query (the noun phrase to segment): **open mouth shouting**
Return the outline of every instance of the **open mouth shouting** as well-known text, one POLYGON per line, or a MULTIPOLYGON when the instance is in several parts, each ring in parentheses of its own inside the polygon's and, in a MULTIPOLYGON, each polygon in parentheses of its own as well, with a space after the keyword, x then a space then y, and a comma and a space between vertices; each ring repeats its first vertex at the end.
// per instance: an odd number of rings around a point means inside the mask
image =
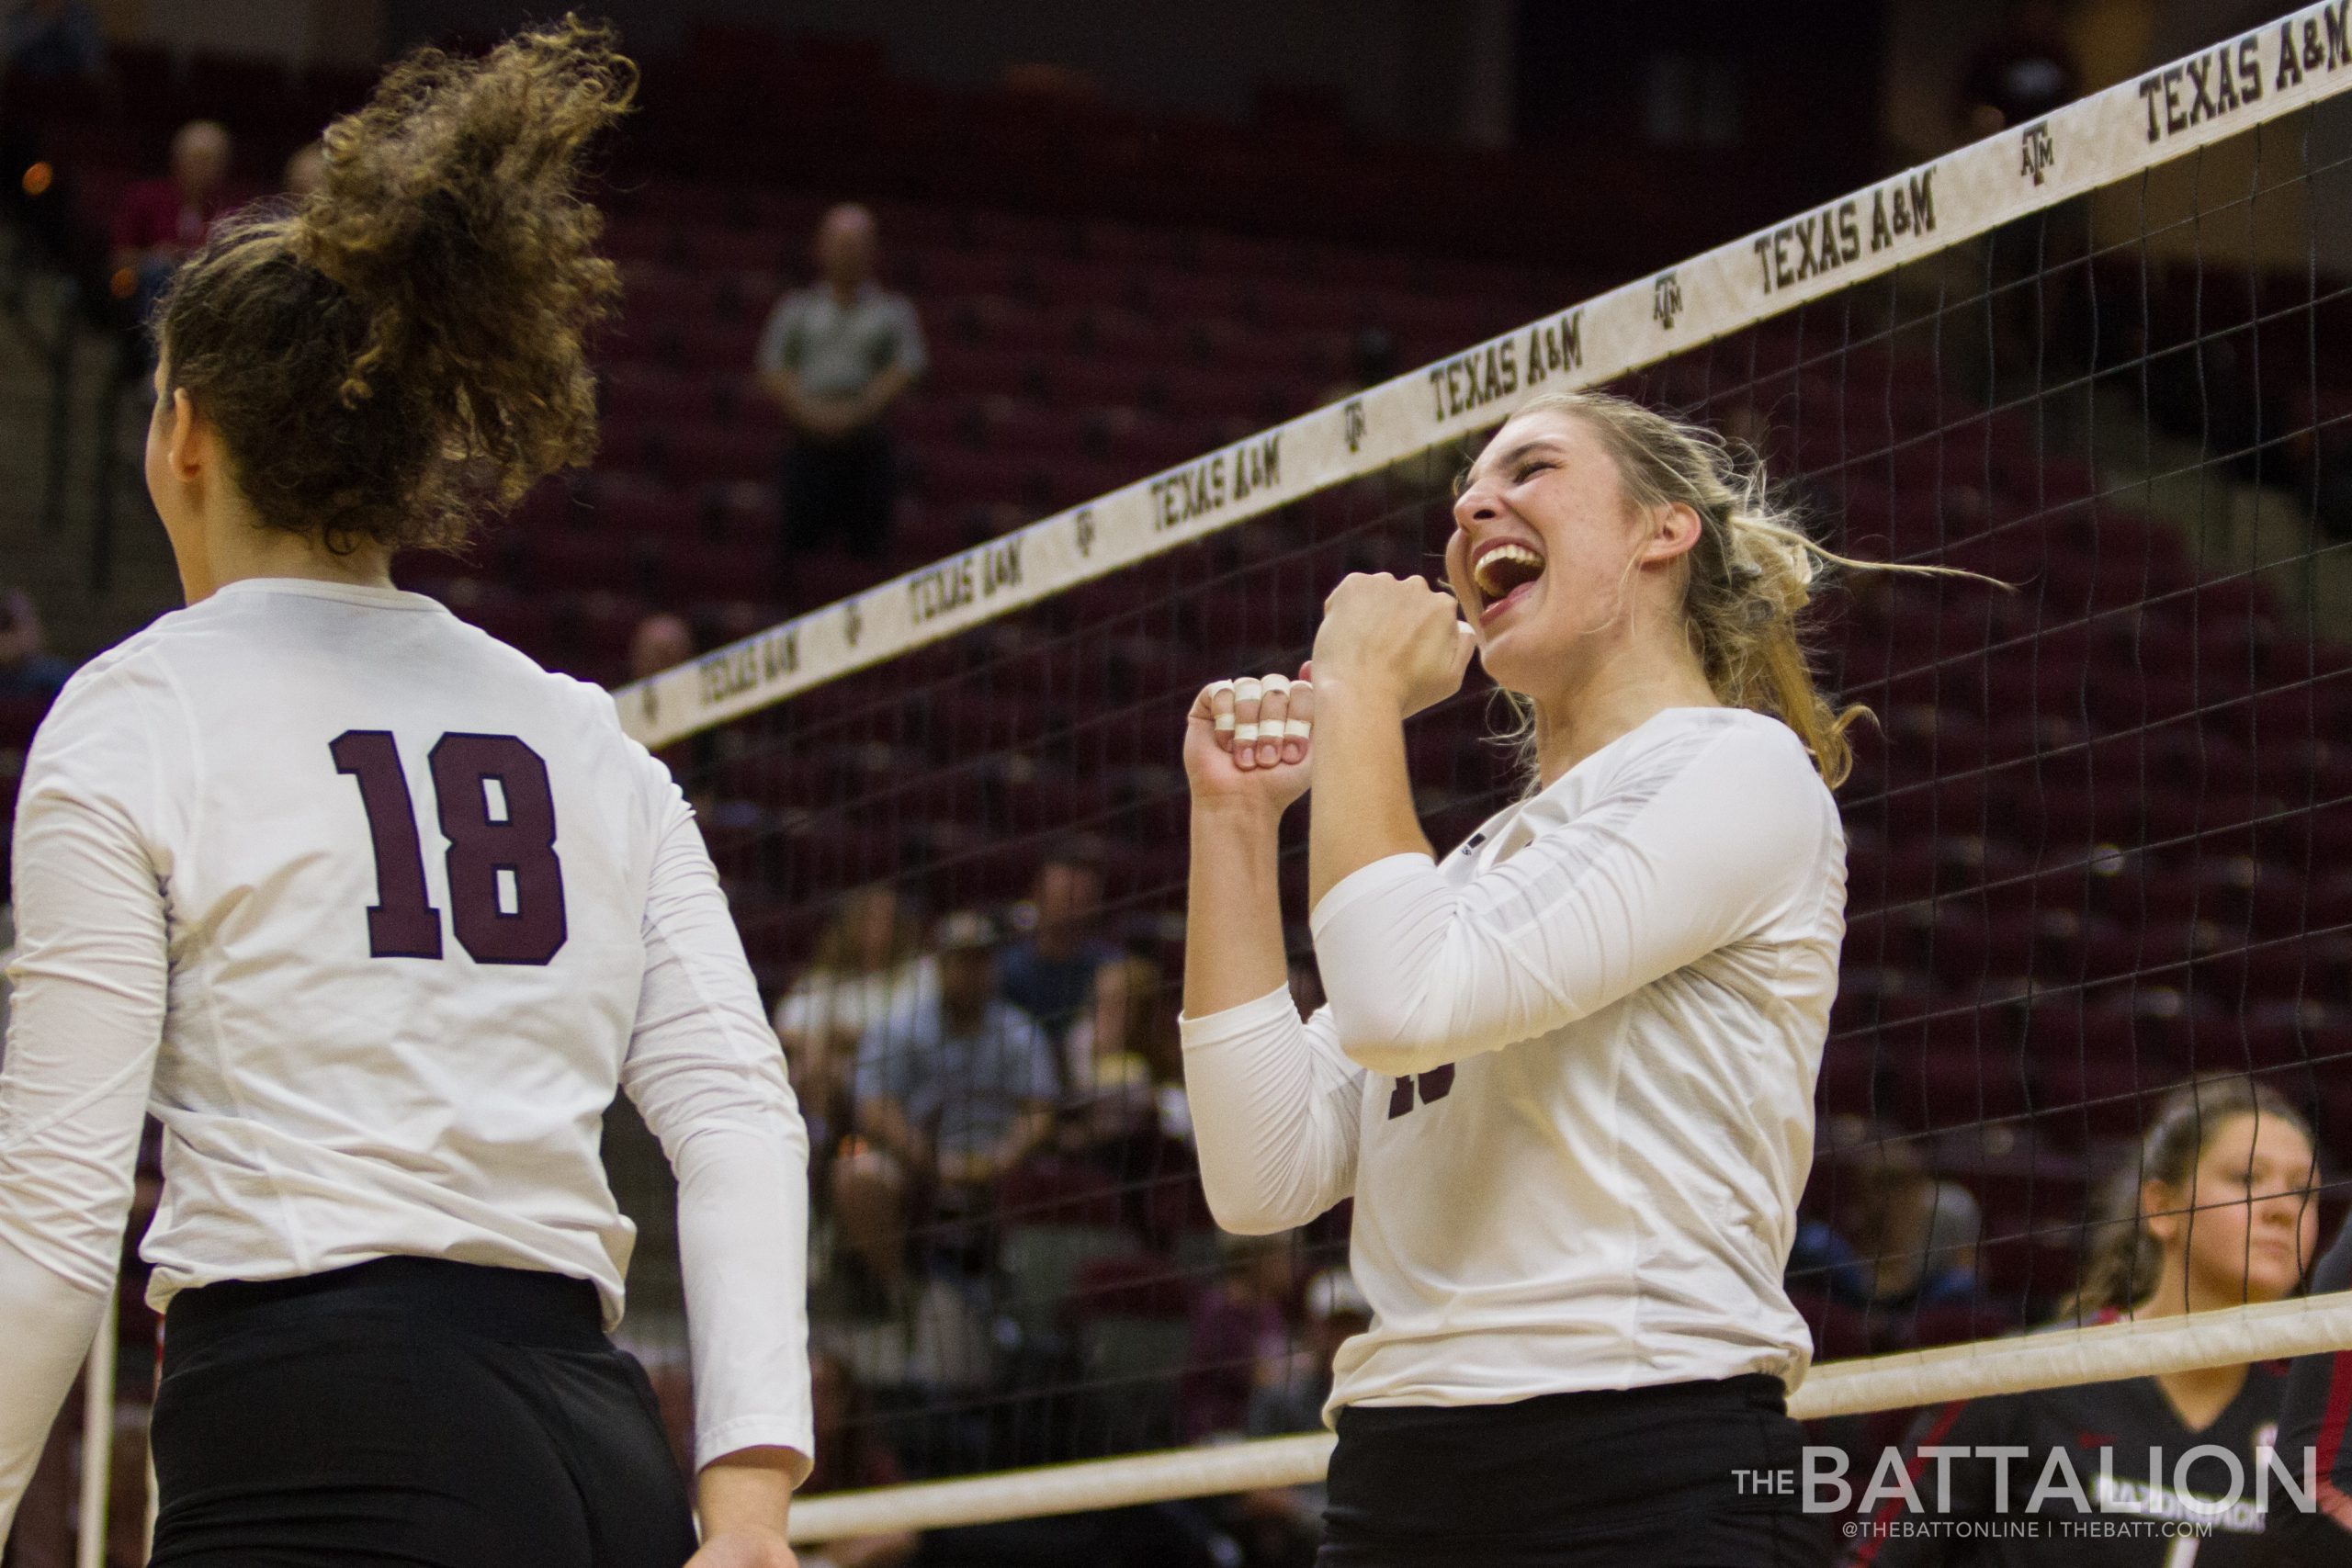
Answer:
POLYGON ((1480 548, 1472 563, 1471 576, 1480 599, 1477 618, 1481 627, 1490 625, 1506 610, 1527 596, 1544 570, 1544 558, 1529 544, 1514 539, 1494 540, 1480 548))

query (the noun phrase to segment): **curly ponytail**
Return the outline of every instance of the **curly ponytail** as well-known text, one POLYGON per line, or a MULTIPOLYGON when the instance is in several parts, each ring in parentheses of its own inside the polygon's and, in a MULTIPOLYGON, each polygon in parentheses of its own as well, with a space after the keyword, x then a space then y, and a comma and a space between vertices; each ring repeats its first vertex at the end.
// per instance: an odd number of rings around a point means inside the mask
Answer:
POLYGON ((364 538, 394 548, 462 544, 477 501, 510 505, 544 475, 594 456, 594 389, 582 336, 617 296, 616 269, 593 252, 601 219, 575 192, 588 141, 628 111, 638 76, 608 29, 566 19, 514 38, 478 61, 419 51, 389 72, 368 106, 327 129, 323 183, 295 207, 232 218, 178 271, 157 312, 167 390, 185 387, 221 433, 240 487, 265 526, 322 536, 337 548, 364 538))

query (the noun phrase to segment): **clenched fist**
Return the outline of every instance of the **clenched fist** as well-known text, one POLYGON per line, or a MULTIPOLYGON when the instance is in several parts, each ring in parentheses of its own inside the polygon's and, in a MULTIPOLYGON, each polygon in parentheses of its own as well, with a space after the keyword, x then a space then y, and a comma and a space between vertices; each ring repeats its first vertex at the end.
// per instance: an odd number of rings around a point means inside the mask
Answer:
POLYGON ((1326 680, 1375 685, 1396 697, 1402 716, 1409 716, 1457 692, 1476 645, 1472 628, 1462 619, 1457 600, 1420 578, 1356 573, 1345 577, 1325 602, 1324 616, 1314 643, 1313 666, 1323 671, 1326 680))
POLYGON ((1311 778, 1310 746, 1313 697, 1311 663, 1294 680, 1277 673, 1217 682, 1201 690, 1188 716, 1183 757, 1195 804, 1263 806, 1277 815, 1306 792, 1311 778))

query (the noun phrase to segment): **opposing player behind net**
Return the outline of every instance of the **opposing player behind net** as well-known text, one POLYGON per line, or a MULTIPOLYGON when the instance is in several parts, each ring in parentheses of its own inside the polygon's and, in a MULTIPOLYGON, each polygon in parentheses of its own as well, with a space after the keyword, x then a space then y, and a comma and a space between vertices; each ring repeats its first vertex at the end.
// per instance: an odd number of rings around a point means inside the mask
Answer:
POLYGON ((0 1520, 3 1529, 112 1286, 143 1110, 164 1122, 165 1186, 144 1250, 167 1331, 152 1444, 162 1495, 153 1561, 176 1565, 393 1563, 786 1568, 788 1495, 813 1448, 803 1316, 806 1140, 777 1048, 692 814, 663 768, 621 732, 605 694, 537 666, 389 579, 395 549, 461 543, 477 485, 507 501, 594 446, 594 392, 581 338, 614 289, 574 182, 588 139, 625 112, 636 75, 606 34, 567 21, 468 62, 426 52, 393 69, 368 107, 329 130, 323 187, 289 214, 235 220, 183 265, 159 314, 161 361, 145 470, 189 604, 85 668, 60 697, 28 761, 17 825, 17 988, 0 1107, 0 1520), (696 1392, 702 1546, 642 1371, 610 1344, 631 1242, 598 1157, 601 1116, 625 1086, 676 1165, 696 1392))
POLYGON ((1309 736, 1290 736, 1295 686, 1245 700, 1214 686, 1192 708, 1184 750, 1194 800, 1183 1044, 1205 1188, 1221 1224, 1246 1232, 1292 1227, 1353 1196, 1353 1268, 1376 1317, 1338 1357, 1326 1562, 1339 1568, 1464 1562, 1802 1564, 1825 1555, 1819 1522, 1740 1476, 1795 1470, 1801 1438, 1782 1402, 1808 1364, 1809 1337, 1780 1284, 1811 1155, 1812 1091, 1835 988, 1843 921, 1844 837, 1829 787, 1848 771, 1845 722, 1815 689, 1797 638, 1821 556, 1772 506, 1760 481, 1707 433, 1615 398, 1573 394, 1534 400, 1502 427, 1469 471, 1445 558, 1451 596, 1414 580, 1351 576, 1331 594, 1313 649, 1309 736), (1441 861, 1416 823, 1401 725, 1458 687, 1472 649, 1524 714, 1532 787, 1441 861), (1311 928, 1330 1004, 1303 1024, 1285 990, 1275 822, 1312 776, 1311 928))
MULTIPOLYGON (((1938 1406, 1922 1414, 1906 1446, 1903 1476, 1859 1529, 1848 1568, 2243 1568, 2259 1561, 2267 1529, 2295 1513, 2281 1473, 2302 1484, 2304 1454, 2279 1442, 2284 1379, 2275 1365, 2237 1363, 2149 1377, 2041 1389, 1938 1406)), ((2316 1250, 2315 1153, 2309 1125, 2280 1096, 2241 1077, 2189 1083, 2167 1096, 2106 1202, 2106 1227, 2086 1260, 2080 1290, 2057 1318, 2062 1325, 2158 1318, 2282 1299, 2297 1288, 2316 1250)))

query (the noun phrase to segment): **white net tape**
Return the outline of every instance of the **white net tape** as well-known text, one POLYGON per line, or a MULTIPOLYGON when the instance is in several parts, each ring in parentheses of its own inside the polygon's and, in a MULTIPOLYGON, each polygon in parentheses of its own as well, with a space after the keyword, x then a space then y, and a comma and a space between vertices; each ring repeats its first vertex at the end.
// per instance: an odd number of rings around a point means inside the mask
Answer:
POLYGON ((1807 212, 1079 506, 806 615, 616 693, 624 725, 642 742, 658 748, 936 640, 1500 421, 1530 396, 1604 382, 2336 94, 2352 83, 2352 0, 2314 6, 1807 212))
MULTIPOLYGON (((1816 1367, 1789 1400, 1791 1416, 1808 1420, 2048 1388, 2352 1348, 2352 1294, 2340 1294, 2085 1327, 1826 1364, 1816 1367)), ((1168 1451, 811 1498, 795 1507, 790 1530, 796 1543, 986 1523, 1320 1482, 1335 1440, 1327 1432, 1193 1450, 1168 1451)))

